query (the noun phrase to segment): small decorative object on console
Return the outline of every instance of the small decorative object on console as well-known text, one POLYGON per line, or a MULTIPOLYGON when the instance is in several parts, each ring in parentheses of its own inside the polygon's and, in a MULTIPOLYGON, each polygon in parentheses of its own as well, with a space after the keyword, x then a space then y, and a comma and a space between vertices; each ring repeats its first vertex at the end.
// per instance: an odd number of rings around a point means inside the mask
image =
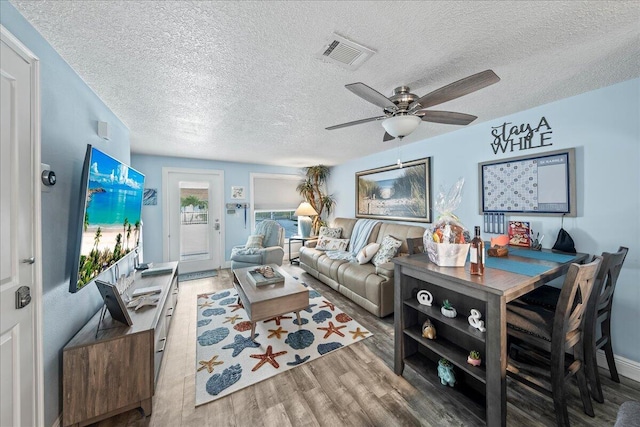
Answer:
POLYGON ((284 277, 277 272, 273 270, 273 268, 269 266, 263 266, 257 267, 255 269, 247 271, 247 277, 251 283, 255 285, 256 287, 268 285, 283 284, 284 282, 284 277))
POLYGON ((431 339, 431 340, 436 339, 436 331, 435 327, 430 320, 431 319, 426 319, 422 326, 422 335, 424 338, 431 339))
POLYGON ((470 316, 468 317, 468 321, 471 326, 477 329, 482 332, 486 332, 486 328, 484 326, 484 321, 480 320, 481 318, 481 314, 479 310, 475 309, 471 309, 470 312, 470 316))
POLYGON ((445 299, 441 308, 441 312, 445 317, 454 318, 458 315, 456 310, 447 299, 445 299))
POLYGON ((492 247, 487 250, 487 254, 492 257, 504 257, 508 255, 508 248, 505 246, 494 246, 496 247, 492 247))
POLYGON ((436 199, 435 208, 440 214, 437 221, 432 228, 428 228, 423 235, 423 242, 430 260, 439 266, 457 267, 464 266, 469 248, 470 237, 468 232, 457 217, 453 212, 459 205, 461 200, 461 192, 465 180, 461 177, 446 195, 442 188, 436 199))
POLYGON ((509 236, 507 235, 501 235, 490 239, 490 246, 493 247, 499 247, 503 246, 506 247, 509 243, 509 236))
POLYGON ((467 361, 468 364, 475 366, 480 366, 481 362, 480 355, 478 351, 472 350, 469 354, 467 361))
POLYGON ((452 363, 448 360, 444 358, 441 358, 438 363, 438 367, 437 369, 440 380, 442 385, 448 385, 452 387, 454 386, 456 381, 452 363))
POLYGON ((419 303, 423 305, 430 306, 432 305, 433 297, 431 293, 425 290, 420 290, 417 294, 417 299, 419 303))
POLYGON ((530 247, 531 243, 531 228, 529 222, 517 221, 509 221, 508 233, 509 239, 509 245, 515 246, 530 247))

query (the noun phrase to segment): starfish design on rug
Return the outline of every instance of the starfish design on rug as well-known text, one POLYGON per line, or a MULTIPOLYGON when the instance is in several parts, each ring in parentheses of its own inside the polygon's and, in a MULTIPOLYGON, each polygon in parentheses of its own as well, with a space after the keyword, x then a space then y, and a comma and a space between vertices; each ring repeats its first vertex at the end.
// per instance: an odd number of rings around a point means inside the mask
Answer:
POLYGON ((198 307, 201 309, 207 307, 212 307, 212 302, 210 301, 206 301, 204 302, 199 304, 198 307))
POLYGON ((227 321, 226 319, 223 323, 228 323, 235 324, 236 321, 241 319, 242 317, 239 315, 233 315, 235 316, 227 317, 226 316, 227 321))
POLYGON ((370 333, 367 331, 362 331, 361 332, 360 327, 357 327, 355 331, 349 331, 349 333, 353 334, 352 339, 354 340, 358 338, 359 337, 365 338, 367 333, 368 334, 370 333))
POLYGON ((292 319, 292 316, 275 316, 275 317, 265 320, 264 319, 264 323, 270 322, 271 321, 275 321, 276 325, 279 326, 280 326, 280 324, 281 320, 286 319, 292 319))
POLYGON ((285 330, 283 330, 282 326, 280 326, 276 329, 270 329, 268 330, 270 333, 267 338, 271 338, 275 336, 277 336, 277 339, 281 339, 281 334, 284 334, 289 332, 285 330))
POLYGON ((326 300, 324 300, 322 301, 326 304, 318 307, 321 308, 327 307, 332 311, 336 310, 335 309, 335 305, 332 303, 326 300))
POLYGON ((200 371, 206 368, 209 373, 212 373, 214 369, 214 366, 223 364, 225 362, 221 361, 216 361, 216 359, 220 356, 216 355, 215 355, 208 361, 199 361, 200 367, 197 371, 200 371))
POLYGON ((317 329, 321 330, 325 330, 326 332, 323 338, 325 339, 329 337, 332 333, 335 333, 340 336, 342 337, 346 336, 344 334, 340 332, 340 328, 341 329, 346 327, 346 325, 339 326, 337 327, 330 321, 328 327, 318 327, 317 329))
POLYGON ((261 345, 253 341, 261 335, 257 333, 253 340, 249 337, 244 337, 238 333, 234 338, 234 342, 230 344, 223 346, 222 349, 233 349, 232 357, 236 357, 246 348, 257 348, 261 345))
POLYGON ((241 301, 237 304, 232 304, 227 307, 232 308, 234 309, 230 311, 233 312, 234 312, 240 309, 244 309, 242 302, 241 301))
POLYGON ((278 369, 280 365, 278 363, 275 359, 276 357, 281 356, 287 353, 287 351, 282 351, 277 353, 273 353, 271 344, 267 348, 266 353, 262 354, 253 354, 249 356, 252 358, 260 359, 260 361, 252 370, 253 373, 266 363, 271 364, 274 368, 278 369))

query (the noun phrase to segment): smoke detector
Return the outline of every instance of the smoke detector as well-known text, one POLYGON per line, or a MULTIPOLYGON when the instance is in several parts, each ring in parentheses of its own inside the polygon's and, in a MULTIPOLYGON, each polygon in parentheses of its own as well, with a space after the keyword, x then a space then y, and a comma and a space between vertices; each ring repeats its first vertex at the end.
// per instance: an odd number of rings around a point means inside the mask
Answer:
POLYGON ((355 70, 359 67, 375 53, 375 51, 338 35, 333 33, 321 51, 316 56, 321 59, 338 65, 349 70, 355 70))

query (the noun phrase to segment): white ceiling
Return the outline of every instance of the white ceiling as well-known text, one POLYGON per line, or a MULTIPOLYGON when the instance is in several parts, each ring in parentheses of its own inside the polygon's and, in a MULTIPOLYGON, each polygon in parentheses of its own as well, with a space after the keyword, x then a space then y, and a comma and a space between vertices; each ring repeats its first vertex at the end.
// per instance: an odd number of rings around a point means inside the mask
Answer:
MULTIPOLYGON (((361 81, 389 97, 396 86, 407 85, 419 96, 474 73, 491 68, 502 79, 499 83, 435 108, 479 116, 472 125, 640 76, 640 1, 431 1, 427 2, 341 1, 269 2, 225 1, 10 1, 131 129, 131 152, 301 167, 321 163, 332 165, 397 146, 398 140, 382 143, 384 131, 379 121, 331 131, 324 127, 382 114, 381 109, 346 90, 343 85, 361 81), (377 51, 375 55, 354 72, 316 58, 333 32, 377 51)), ((424 122, 401 142, 406 144, 458 129, 454 126, 424 122)))

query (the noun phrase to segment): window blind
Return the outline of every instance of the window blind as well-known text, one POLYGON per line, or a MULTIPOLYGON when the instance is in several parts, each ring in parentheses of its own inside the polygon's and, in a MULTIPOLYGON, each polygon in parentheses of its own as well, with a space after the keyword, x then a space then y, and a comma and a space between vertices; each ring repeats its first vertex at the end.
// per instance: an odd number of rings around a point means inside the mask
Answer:
POLYGON ((296 187, 301 180, 301 178, 295 175, 286 176, 280 175, 269 176, 268 175, 254 176, 253 187, 254 210, 291 210, 296 209, 303 200, 301 195, 296 191, 296 187))

